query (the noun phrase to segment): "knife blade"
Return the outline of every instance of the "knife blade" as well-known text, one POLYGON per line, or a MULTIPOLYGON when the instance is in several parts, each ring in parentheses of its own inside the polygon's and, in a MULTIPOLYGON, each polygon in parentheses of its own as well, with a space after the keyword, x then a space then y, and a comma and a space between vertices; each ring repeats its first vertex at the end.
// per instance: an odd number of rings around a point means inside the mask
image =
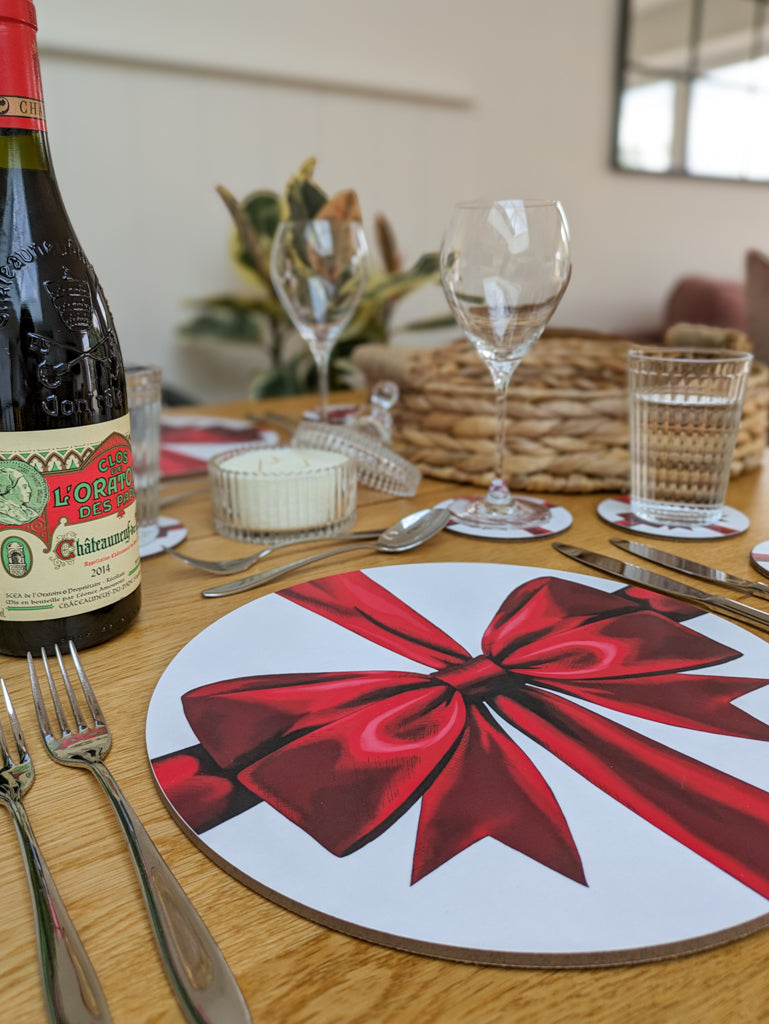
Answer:
POLYGON ((577 561, 615 577, 703 607, 707 610, 716 610, 728 616, 745 622, 759 629, 769 632, 769 615, 746 604, 718 595, 712 595, 680 582, 629 563, 567 544, 554 542, 553 547, 561 553, 577 561))
POLYGON ((625 551, 639 556, 658 565, 675 570, 702 580, 711 581, 747 594, 769 600, 769 584, 745 579, 728 573, 633 540, 611 538, 611 543, 625 551))

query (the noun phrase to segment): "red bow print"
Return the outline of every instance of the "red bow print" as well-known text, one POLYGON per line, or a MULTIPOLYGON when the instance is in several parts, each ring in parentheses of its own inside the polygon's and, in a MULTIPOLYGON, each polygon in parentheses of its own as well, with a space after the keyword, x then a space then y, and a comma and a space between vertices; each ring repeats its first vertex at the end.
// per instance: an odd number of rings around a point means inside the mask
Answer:
POLYGON ((767 680, 700 674, 702 669, 736 658, 739 653, 676 622, 697 613, 691 607, 632 588, 612 595, 578 583, 548 577, 529 581, 510 593, 483 634, 480 655, 472 656, 453 639, 364 574, 353 572, 284 589, 281 596, 432 670, 273 675, 229 680, 200 687, 183 695, 183 708, 201 746, 152 762, 160 784, 187 821, 200 831, 263 799, 338 856, 365 846, 421 798, 411 882, 418 880, 487 835, 583 884, 583 867, 567 823, 548 784, 515 740, 516 731, 527 735, 597 787, 709 861, 769 898, 769 794, 617 723, 599 712, 602 707, 667 725, 767 741, 769 727, 731 704, 735 698, 767 684, 767 680))

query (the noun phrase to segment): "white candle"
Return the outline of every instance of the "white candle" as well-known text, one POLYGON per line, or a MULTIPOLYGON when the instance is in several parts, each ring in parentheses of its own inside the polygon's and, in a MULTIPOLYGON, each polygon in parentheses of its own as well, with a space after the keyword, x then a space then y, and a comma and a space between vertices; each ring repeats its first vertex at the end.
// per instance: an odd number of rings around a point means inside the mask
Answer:
POLYGON ((354 517, 356 498, 356 466, 349 456, 324 450, 291 448, 264 449, 252 448, 228 453, 213 460, 211 466, 214 488, 215 521, 218 529, 223 516, 226 533, 286 533, 323 528, 354 517))

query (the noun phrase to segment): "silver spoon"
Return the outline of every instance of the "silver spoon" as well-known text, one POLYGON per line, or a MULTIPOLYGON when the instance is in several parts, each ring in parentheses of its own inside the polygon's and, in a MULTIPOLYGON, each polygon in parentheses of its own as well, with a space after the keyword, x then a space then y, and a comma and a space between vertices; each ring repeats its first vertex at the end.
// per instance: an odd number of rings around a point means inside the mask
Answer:
POLYGON ((235 581, 210 588, 202 591, 203 597, 220 597, 238 593, 258 587, 294 570, 317 561, 357 549, 369 548, 389 553, 397 553, 413 549, 425 542, 443 529, 450 519, 450 512, 444 508, 425 509, 408 515, 380 534, 374 544, 354 544, 317 554, 235 581))
POLYGON ((275 551, 294 544, 305 544, 320 541, 339 541, 344 539, 367 540, 374 540, 379 537, 381 530, 351 532, 320 538, 284 540, 262 549, 255 553, 230 559, 218 560, 208 560, 196 558, 171 549, 166 549, 168 554, 194 568, 214 574, 233 574, 247 570, 263 558, 275 551))

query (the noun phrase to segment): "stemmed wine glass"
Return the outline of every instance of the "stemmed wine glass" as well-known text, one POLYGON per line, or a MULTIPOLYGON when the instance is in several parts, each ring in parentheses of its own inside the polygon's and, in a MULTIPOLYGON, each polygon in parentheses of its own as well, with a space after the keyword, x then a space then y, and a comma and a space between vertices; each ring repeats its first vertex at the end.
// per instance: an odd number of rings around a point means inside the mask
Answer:
POLYGON ((308 344, 317 369, 323 421, 328 421, 329 364, 332 350, 337 340, 354 315, 364 289, 368 273, 368 250, 362 226, 358 220, 319 219, 287 220, 279 223, 272 244, 270 266, 271 280, 281 303, 300 335, 308 344))
POLYGON ((543 506, 512 494, 504 480, 507 390, 511 376, 530 347, 540 337, 566 289, 571 271, 568 227, 562 207, 558 201, 512 200, 462 202, 456 205, 445 236, 440 259, 442 284, 454 317, 488 367, 496 390, 497 426, 493 479, 484 498, 473 502, 459 501, 451 510, 455 518, 469 526, 505 534, 537 521, 543 506))

